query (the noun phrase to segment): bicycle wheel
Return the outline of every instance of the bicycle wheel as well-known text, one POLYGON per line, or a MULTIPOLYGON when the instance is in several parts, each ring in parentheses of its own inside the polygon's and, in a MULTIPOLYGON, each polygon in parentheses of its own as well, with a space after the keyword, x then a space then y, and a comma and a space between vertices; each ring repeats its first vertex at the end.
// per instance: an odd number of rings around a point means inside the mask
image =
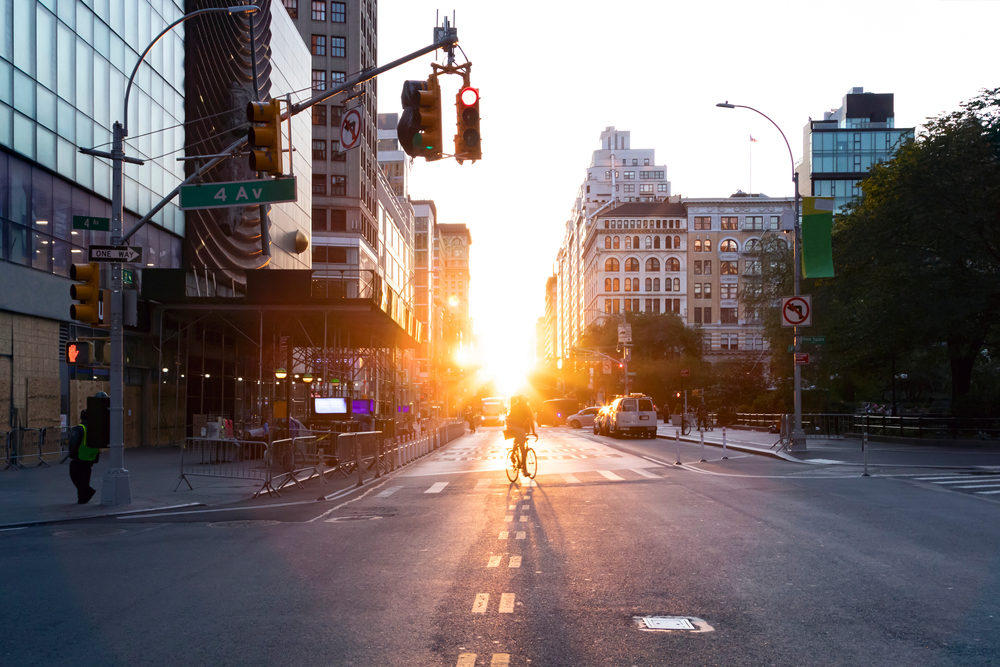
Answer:
POLYGON ((530 447, 526 448, 525 466, 527 477, 534 479, 537 472, 537 457, 534 449, 530 447))
POLYGON ((511 447, 507 452, 505 458, 505 472, 510 482, 514 482, 518 479, 520 465, 519 464, 516 447, 511 447))
POLYGON ((691 424, 687 420, 683 420, 681 430, 682 435, 688 435, 691 430, 691 424))

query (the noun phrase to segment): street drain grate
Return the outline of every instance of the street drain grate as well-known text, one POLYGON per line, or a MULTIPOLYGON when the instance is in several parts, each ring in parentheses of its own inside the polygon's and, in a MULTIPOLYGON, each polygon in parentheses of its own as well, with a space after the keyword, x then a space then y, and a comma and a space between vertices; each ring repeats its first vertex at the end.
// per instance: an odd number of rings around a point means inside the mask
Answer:
POLYGON ((715 629, 702 619, 694 617, 684 616, 650 615, 632 617, 639 629, 645 631, 681 631, 699 633, 712 631, 715 629))

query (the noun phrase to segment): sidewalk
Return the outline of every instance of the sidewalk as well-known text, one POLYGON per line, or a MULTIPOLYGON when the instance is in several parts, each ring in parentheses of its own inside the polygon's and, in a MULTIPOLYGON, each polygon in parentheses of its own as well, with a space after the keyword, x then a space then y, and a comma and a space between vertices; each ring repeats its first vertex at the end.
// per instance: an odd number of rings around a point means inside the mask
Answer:
MULTIPOLYGON (((76 501, 76 491, 69 478, 69 463, 52 463, 47 467, 30 467, 0 471, 0 529, 39 524, 119 515, 168 508, 221 505, 251 500, 261 486, 260 480, 229 479, 188 476, 192 489, 180 477, 180 449, 176 447, 157 448, 127 448, 124 453, 125 467, 129 472, 132 503, 125 506, 106 506, 101 504, 103 478, 110 465, 110 454, 104 450, 93 471, 90 485, 98 491, 88 505, 79 505, 76 501)), ((320 485, 316 479, 307 483, 317 496, 357 482, 339 476, 335 484, 320 485)), ((265 502, 268 496, 265 491, 257 502, 265 502)), ((286 497, 295 489, 280 492, 286 497)))
MULTIPOLYGON (((918 443, 899 443, 868 441, 868 466, 886 466, 916 468, 1000 469, 1000 441, 928 441, 918 443)), ((777 446, 779 435, 755 431, 716 428, 703 434, 705 445, 721 448, 724 434, 728 449, 764 455, 789 461, 810 464, 865 465, 865 455, 859 438, 830 438, 807 437, 805 451, 790 452, 777 446)), ((679 431, 675 426, 660 423, 657 434, 660 439, 673 440, 679 431)), ((686 436, 679 436, 680 441, 688 443, 700 443, 702 434, 695 431, 686 436)))

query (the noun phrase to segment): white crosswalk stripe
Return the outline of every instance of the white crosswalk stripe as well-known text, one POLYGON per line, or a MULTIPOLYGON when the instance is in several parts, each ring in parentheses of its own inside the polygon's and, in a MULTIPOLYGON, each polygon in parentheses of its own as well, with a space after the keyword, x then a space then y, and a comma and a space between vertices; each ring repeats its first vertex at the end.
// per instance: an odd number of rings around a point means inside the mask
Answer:
POLYGON ((970 473, 939 475, 928 475, 912 476, 913 480, 929 483, 952 490, 957 490, 974 495, 989 496, 1000 494, 1000 474, 970 473))

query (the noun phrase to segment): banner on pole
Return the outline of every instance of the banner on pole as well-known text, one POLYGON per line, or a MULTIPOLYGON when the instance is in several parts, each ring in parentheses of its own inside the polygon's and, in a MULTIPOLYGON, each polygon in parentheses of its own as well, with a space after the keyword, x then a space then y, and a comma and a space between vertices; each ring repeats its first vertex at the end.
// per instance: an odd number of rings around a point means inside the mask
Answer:
POLYGON ((802 202, 802 261, 803 276, 807 278, 824 278, 835 277, 832 257, 832 219, 834 199, 827 197, 803 197, 802 202))

